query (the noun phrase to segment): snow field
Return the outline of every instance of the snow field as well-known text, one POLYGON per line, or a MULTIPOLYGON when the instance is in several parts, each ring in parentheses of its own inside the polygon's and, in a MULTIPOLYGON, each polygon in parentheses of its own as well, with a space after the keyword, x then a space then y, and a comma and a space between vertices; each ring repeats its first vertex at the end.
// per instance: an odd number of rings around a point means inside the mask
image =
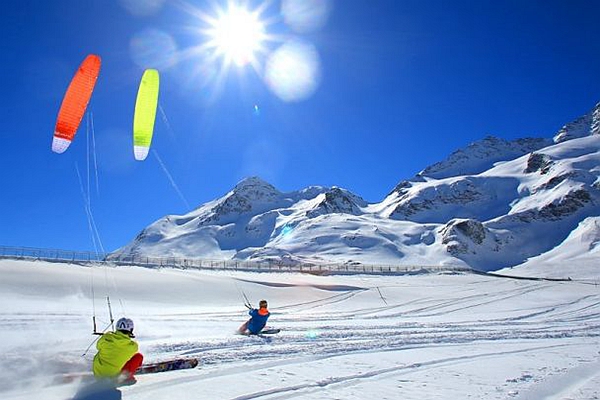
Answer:
POLYGON ((93 338, 91 316, 95 307, 99 328, 108 322, 105 294, 109 291, 115 319, 123 314, 134 319, 140 348, 148 362, 175 357, 198 357, 201 365, 197 369, 139 376, 137 385, 120 388, 123 399, 203 398, 212 399, 365 399, 442 399, 465 398, 492 399, 590 399, 600 397, 600 287, 574 282, 527 281, 458 274, 435 274, 412 276, 334 276, 216 271, 152 270, 134 267, 90 267, 51 263, 2 260, 0 264, 0 359, 4 365, 12 365, 0 374, 0 396, 4 399, 42 398, 51 400, 71 398, 86 380, 64 378, 89 371, 94 350, 80 357, 93 338), (255 304, 262 298, 268 299, 272 315, 269 325, 283 329, 280 334, 266 337, 235 336, 235 330, 246 318, 243 293, 255 304))

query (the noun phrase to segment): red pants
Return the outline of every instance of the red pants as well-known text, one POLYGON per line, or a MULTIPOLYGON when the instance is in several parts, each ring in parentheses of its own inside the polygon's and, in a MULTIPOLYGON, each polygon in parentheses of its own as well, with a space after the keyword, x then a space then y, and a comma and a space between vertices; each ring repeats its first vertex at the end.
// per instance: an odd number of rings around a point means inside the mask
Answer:
POLYGON ((123 367, 121 371, 121 372, 125 372, 129 374, 130 377, 134 377, 133 376, 137 370, 142 364, 143 360, 143 356, 141 353, 137 353, 132 356, 132 357, 123 367))

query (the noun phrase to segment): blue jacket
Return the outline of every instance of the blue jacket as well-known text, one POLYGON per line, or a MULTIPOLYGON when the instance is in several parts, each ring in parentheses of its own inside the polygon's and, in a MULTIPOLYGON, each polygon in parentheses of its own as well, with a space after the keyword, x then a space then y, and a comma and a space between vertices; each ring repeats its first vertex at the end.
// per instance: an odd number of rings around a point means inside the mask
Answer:
POLYGON ((265 326, 270 315, 269 311, 265 308, 261 309, 253 309, 248 312, 251 317, 250 321, 248 322, 247 329, 253 334, 258 334, 265 326))

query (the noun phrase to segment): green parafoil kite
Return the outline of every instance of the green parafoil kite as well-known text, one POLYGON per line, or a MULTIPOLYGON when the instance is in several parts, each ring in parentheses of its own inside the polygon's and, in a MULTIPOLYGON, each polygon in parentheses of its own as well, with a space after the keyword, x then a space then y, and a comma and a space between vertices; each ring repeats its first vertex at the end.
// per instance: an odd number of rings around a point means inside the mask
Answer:
POLYGON ((144 71, 139 87, 135 107, 133 130, 134 154, 136 160, 143 160, 147 157, 150 147, 152 139, 158 101, 159 87, 159 74, 157 70, 153 69, 148 69, 144 71))

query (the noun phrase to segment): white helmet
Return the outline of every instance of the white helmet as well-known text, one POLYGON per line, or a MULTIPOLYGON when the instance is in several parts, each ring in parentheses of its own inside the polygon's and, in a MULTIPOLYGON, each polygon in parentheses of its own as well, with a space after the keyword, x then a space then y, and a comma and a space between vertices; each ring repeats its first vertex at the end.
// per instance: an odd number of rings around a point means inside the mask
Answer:
POLYGON ((131 333, 132 333, 134 328, 134 324, 132 320, 128 318, 121 318, 117 321, 116 325, 116 329, 120 331, 125 331, 131 333))

